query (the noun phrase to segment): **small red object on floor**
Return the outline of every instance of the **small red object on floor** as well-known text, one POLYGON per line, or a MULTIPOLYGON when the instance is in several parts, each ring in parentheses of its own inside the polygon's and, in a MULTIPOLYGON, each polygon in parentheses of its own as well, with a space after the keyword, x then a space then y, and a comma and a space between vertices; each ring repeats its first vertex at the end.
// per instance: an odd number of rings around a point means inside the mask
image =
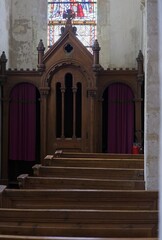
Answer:
POLYGON ((133 145, 132 152, 132 154, 139 154, 139 149, 140 149, 138 145, 133 145))

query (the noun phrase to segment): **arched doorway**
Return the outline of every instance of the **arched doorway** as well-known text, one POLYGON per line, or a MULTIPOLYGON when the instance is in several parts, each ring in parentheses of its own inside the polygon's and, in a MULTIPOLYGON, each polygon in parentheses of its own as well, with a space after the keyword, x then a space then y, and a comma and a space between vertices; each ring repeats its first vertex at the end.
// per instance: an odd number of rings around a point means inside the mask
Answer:
POLYGON ((68 66, 55 73, 52 78, 50 85, 50 93, 47 100, 47 137, 46 145, 48 154, 53 154, 55 151, 60 149, 66 151, 86 151, 88 146, 87 129, 87 111, 88 107, 87 90, 87 81, 83 73, 76 68, 71 68, 68 66))
POLYGON ((18 175, 22 173, 26 173, 30 174, 32 171, 32 166, 36 163, 40 161, 40 107, 39 100, 40 96, 38 91, 34 85, 27 83, 22 83, 16 85, 12 90, 10 94, 9 115, 9 154, 8 152, 9 157, 8 170, 9 179, 10 183, 14 183, 18 175))
POLYGON ((135 117, 134 96, 132 91, 128 85, 121 83, 114 83, 106 88, 103 94, 103 100, 104 98, 103 105, 102 125, 103 127, 102 132, 103 152, 114 153, 131 153, 132 151, 133 142, 135 141, 134 136, 134 119, 135 117))

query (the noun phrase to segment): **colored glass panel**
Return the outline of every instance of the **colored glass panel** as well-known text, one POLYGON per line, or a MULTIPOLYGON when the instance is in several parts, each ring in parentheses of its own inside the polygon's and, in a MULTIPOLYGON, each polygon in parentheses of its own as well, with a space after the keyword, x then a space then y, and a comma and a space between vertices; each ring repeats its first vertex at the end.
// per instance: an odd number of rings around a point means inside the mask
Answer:
POLYGON ((52 1, 48 0, 48 45, 49 47, 53 45, 60 37, 61 33, 61 27, 65 26, 66 19, 65 18, 66 13, 68 9, 71 9, 74 14, 75 17, 72 21, 73 26, 77 27, 77 36, 82 43, 91 51, 91 48, 96 37, 96 32, 97 10, 97 2, 92 0, 84 0, 80 1, 70 0, 66 1, 60 0, 52 1))

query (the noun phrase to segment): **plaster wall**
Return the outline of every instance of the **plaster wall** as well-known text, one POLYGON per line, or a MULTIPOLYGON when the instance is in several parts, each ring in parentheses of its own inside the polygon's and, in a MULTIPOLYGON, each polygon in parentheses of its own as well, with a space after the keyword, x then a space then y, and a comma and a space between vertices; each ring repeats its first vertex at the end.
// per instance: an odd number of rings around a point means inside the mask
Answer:
POLYGON ((150 190, 154 190, 158 189, 158 182, 159 176, 158 178, 159 156, 159 135, 160 113, 159 88, 160 86, 159 82, 158 59, 158 50, 159 52, 158 43, 158 13, 157 0, 148 0, 146 4, 147 34, 147 39, 145 53, 145 152, 144 150, 145 158, 145 174, 146 188, 150 190))
POLYGON ((98 0, 98 25, 97 27, 98 33, 97 37, 101 48, 100 55, 100 61, 101 65, 105 68, 109 67, 114 69, 114 67, 118 68, 122 67, 123 68, 129 67, 130 68, 136 68, 136 58, 140 49, 141 51, 143 47, 143 35, 142 37, 143 29, 143 23, 141 7, 141 0, 122 0, 122 4, 120 0, 98 0))
POLYGON ((0 37, 1 35, 0 40, 0 54, 1 56, 3 50, 4 52, 5 50, 6 56, 8 56, 9 48, 9 35, 10 23, 9 18, 10 6, 8 0, 4 0, 6 1, 0 1, 0 37))
POLYGON ((37 51, 36 49, 38 45, 40 39, 42 39, 46 47, 47 23, 47 0, 10 0, 10 9, 11 7, 10 16, 10 34, 9 39, 10 49, 9 53, 10 65, 11 68, 25 68, 23 69, 37 67, 37 51))

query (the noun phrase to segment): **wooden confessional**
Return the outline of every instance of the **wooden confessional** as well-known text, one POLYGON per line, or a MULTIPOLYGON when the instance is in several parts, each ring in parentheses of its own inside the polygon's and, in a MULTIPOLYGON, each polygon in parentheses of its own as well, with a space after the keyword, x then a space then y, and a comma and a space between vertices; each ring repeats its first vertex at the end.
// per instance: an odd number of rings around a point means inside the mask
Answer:
MULTIPOLYGON (((56 150, 60 149, 68 151, 89 152, 109 152, 108 141, 108 137, 109 131, 107 126, 107 122, 112 114, 107 108, 108 103, 108 92, 111 86, 115 84, 126 87, 131 93, 132 98, 128 100, 131 102, 133 111, 133 127, 131 131, 133 137, 128 145, 132 146, 134 142, 143 145, 143 81, 144 77, 143 70, 143 57, 140 50, 137 60, 137 69, 110 69, 104 70, 99 62, 99 54, 100 48, 97 39, 92 48, 93 54, 90 53, 77 38, 75 30, 71 24, 71 20, 68 19, 64 30, 59 40, 44 54, 45 48, 41 39, 37 48, 38 54, 38 66, 37 70, 22 69, 18 70, 6 69, 6 64, 7 60, 4 52, 2 53, 0 61, 0 77, 2 93, 1 105, 2 107, 2 147, 1 178, 4 182, 10 177, 9 171, 14 169, 11 166, 13 161, 25 162, 30 165, 37 162, 41 162, 47 154, 53 154, 56 150), (34 131, 35 143, 30 145, 28 152, 34 151, 35 159, 28 155, 26 160, 24 156, 25 149, 17 158, 15 151, 19 151, 20 145, 23 144, 21 148, 26 147, 26 138, 22 140, 17 131, 21 127, 22 134, 25 128, 29 143, 31 143, 30 135, 34 131), (29 109, 24 118, 20 124, 16 116, 21 111, 19 106, 22 102, 25 106, 34 103, 34 110, 29 109), (28 88, 27 93, 27 99, 23 100, 22 88, 28 88), (30 93, 35 89, 34 97, 30 98, 30 93), (36 118, 31 119, 33 113, 36 118), (15 99, 13 94, 17 94, 15 99), (31 125, 26 125, 30 121, 31 125), (34 145, 33 150, 29 150, 34 145), (19 143, 16 142, 19 137, 19 143)), ((127 132, 128 121, 125 127, 127 132)), ((117 133, 116 140, 120 137, 117 133)), ((111 136, 109 136, 109 140, 111 143, 111 136)), ((119 98, 119 103, 123 102, 119 98)), ((126 116, 130 111, 126 111, 126 116)), ((120 128, 125 129, 121 125, 120 128)), ((127 150, 123 153, 128 153, 127 150)), ((116 118, 120 118, 120 115, 116 118)))

